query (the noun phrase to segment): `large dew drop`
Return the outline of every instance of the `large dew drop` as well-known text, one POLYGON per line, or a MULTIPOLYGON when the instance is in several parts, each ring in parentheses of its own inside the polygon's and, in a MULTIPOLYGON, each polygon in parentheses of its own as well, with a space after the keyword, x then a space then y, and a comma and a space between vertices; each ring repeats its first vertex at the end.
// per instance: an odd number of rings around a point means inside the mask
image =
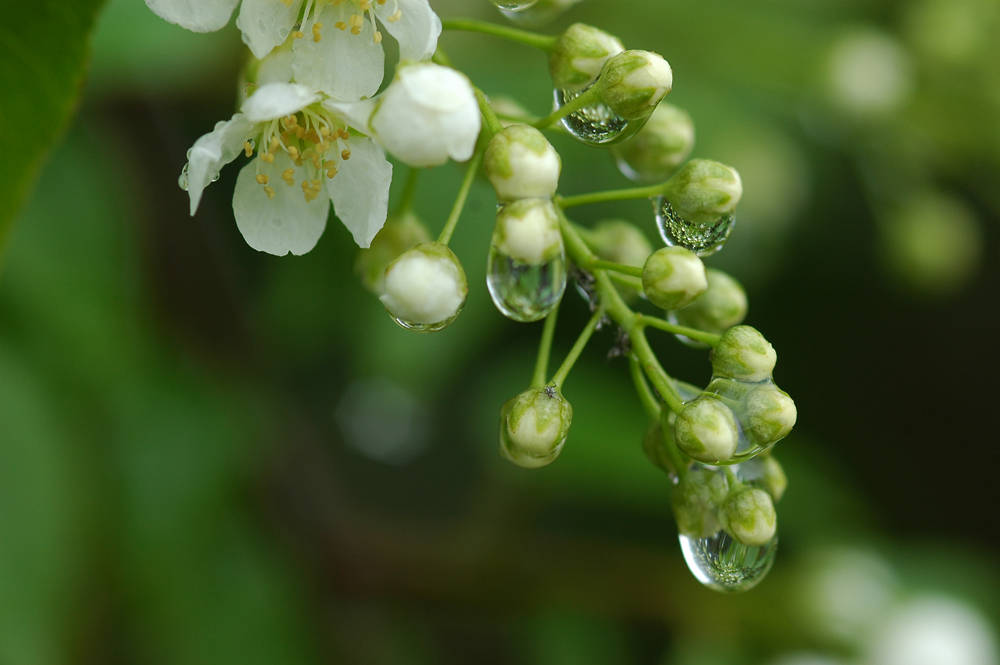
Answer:
POLYGON ((734 457, 725 464, 746 462, 767 450, 787 434, 787 430, 783 430, 781 421, 774 422, 776 414, 768 413, 768 407, 776 406, 767 397, 780 395, 787 397, 777 386, 771 377, 759 382, 749 382, 727 377, 715 376, 703 392, 721 399, 730 409, 736 420, 739 433, 738 442, 734 457))
POLYGON ((715 590, 732 593, 746 591, 757 585, 766 575, 772 566, 777 551, 778 539, 776 534, 766 545, 759 547, 742 545, 724 531, 720 531, 713 535, 705 538, 696 539, 680 534, 679 539, 683 555, 689 568, 698 581, 704 585, 715 590))
POLYGON ((530 8, 538 2, 538 0, 517 1, 499 0, 492 0, 494 5, 506 14, 509 13, 516 13, 524 11, 530 8))
POLYGON ((416 323, 396 316, 389 312, 390 318, 400 326, 408 330, 419 332, 436 332, 445 328, 453 322, 458 316, 461 310, 460 309, 454 315, 444 320, 432 323, 416 323))
POLYGON ((562 255, 542 264, 522 263, 502 253, 495 247, 491 247, 488 264, 487 283, 494 304, 506 317, 519 322, 537 321, 547 316, 561 300, 567 284, 567 274, 565 260, 562 255))
POLYGON ((700 224, 690 221, 680 216, 663 196, 654 199, 656 221, 661 237, 667 245, 684 247, 701 257, 709 256, 722 248, 729 236, 735 224, 735 214, 724 214, 716 222, 700 224))
MULTIPOLYGON (((629 121, 616 114, 607 106, 600 102, 582 109, 562 119, 561 123, 568 133, 584 143, 595 146, 608 144, 622 138, 629 126, 629 121)), ((565 90, 555 90, 555 107, 560 108, 580 95, 585 91, 573 92, 565 90)))

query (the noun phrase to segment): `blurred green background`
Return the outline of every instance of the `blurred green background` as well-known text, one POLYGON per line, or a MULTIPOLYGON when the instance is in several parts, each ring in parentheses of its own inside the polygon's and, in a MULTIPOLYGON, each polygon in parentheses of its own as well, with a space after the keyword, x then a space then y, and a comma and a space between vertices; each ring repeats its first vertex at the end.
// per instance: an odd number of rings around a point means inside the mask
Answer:
MULTIPOLYGON (((0 287, 0 664, 139 663, 450 663, 752 665, 758 663, 920 665, 891 641, 917 644, 921 617, 944 632, 932 665, 997 665, 995 630, 1000 613, 998 446, 992 418, 1000 358, 997 240, 1000 211, 1000 3, 996 0, 652 0, 583 2, 543 30, 551 35, 575 20, 591 23, 670 60, 676 79, 669 101, 690 111, 698 127, 695 153, 739 168, 747 191, 727 250, 708 261, 742 280, 751 296, 748 323, 762 330, 780 354, 776 380, 797 400, 800 424, 777 449, 791 483, 779 513, 782 549, 771 576, 749 594, 729 598, 701 588, 683 565, 670 512, 668 479, 644 458, 640 443, 646 424, 621 359, 607 360, 613 334, 598 334, 565 388, 576 415, 568 446, 555 464, 530 473, 497 456, 498 407, 528 383, 540 325, 515 325, 495 311, 484 284, 495 198, 485 181, 477 182, 452 245, 470 276, 469 302, 457 322, 441 333, 420 336, 398 328, 352 275, 355 246, 335 217, 315 250, 302 257, 273 258, 247 248, 232 218, 230 202, 238 166, 225 168, 192 219, 177 181, 188 146, 234 110, 244 52, 237 30, 197 36, 157 19, 140 0, 110 0, 99 18, 81 107, 44 166, 5 251, 0 287), (825 654, 809 659, 780 660, 790 653, 825 654)), ((487 37, 446 33, 440 41, 454 62, 491 96, 513 95, 535 114, 548 111, 552 95, 542 54, 487 37)), ((607 155, 557 135, 565 194, 628 186, 607 155)), ((444 222, 463 170, 451 164, 423 174, 415 205, 433 232, 444 222)), ((705 383, 711 370, 705 356, 664 337, 655 341, 666 368, 684 380, 705 383)), ((579 210, 579 222, 624 216, 656 235, 648 202, 631 202, 579 210)), ((562 310, 554 357, 567 351, 589 312, 571 292, 562 310)), ((486 0, 431 0, 440 16, 504 20, 486 0)))

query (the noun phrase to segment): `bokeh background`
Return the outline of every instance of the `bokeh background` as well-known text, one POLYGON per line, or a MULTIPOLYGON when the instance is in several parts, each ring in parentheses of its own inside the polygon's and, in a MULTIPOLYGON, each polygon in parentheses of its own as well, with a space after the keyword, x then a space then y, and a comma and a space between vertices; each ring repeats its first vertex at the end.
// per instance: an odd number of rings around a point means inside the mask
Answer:
MULTIPOLYGON (((741 279, 750 295, 749 319, 778 349, 777 382, 797 400, 800 424, 776 449, 791 482, 780 505, 781 553, 769 578, 745 596, 722 596, 701 587, 685 569, 669 509, 669 479, 645 460, 639 441, 647 425, 609 331, 596 336, 565 387, 575 413, 570 441, 556 464, 528 473, 497 456, 498 407, 528 383, 540 325, 515 325, 495 311, 484 285, 494 200, 486 181, 477 182, 452 244, 470 276, 470 299, 460 318, 441 334, 417 335, 398 328, 352 273, 356 247, 335 217, 315 250, 303 257, 272 258, 245 246, 229 207, 238 165, 225 169, 192 219, 177 181, 189 145, 234 111, 245 54, 236 29, 198 36, 158 20, 140 0, 110 0, 98 20, 81 108, 44 167, 7 247, 0 279, 0 664, 123 663, 442 663, 748 665, 996 665, 1000 586, 995 375, 1000 370, 998 224, 1000 209, 1000 4, 997 0, 587 0, 544 29, 550 35, 576 20, 592 23, 670 60, 676 77, 669 101, 690 111, 698 127, 695 155, 732 163, 743 175, 746 195, 726 250, 708 261, 741 279)), ((440 40, 452 60, 491 96, 513 95, 535 114, 548 112, 552 93, 542 54, 488 37, 447 33, 440 40)), ((628 186, 607 155, 557 135, 565 194, 628 186)), ((433 232, 443 223, 463 171, 450 164, 423 174, 415 205, 433 232)), ((667 370, 690 382, 708 381, 707 357, 663 336, 656 344, 667 370)), ((648 202, 581 208, 576 219, 627 218, 656 235, 648 202)), ((589 312, 570 292, 561 314, 555 357, 567 351, 589 312)), ((439 15, 504 20, 486 0, 431 0, 439 15)))

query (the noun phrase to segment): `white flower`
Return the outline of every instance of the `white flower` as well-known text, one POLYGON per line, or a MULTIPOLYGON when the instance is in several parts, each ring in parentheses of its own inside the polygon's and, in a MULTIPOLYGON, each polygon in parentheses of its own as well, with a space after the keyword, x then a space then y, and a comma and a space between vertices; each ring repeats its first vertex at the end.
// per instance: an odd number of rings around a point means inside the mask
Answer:
POLYGON ((389 152, 410 166, 423 167, 439 165, 451 158, 457 161, 466 161, 472 156, 481 127, 481 116, 473 87, 464 75, 452 69, 431 63, 418 63, 401 67, 387 89, 377 98, 348 103, 329 100, 323 103, 325 107, 341 114, 356 128, 370 135, 389 152))
POLYGON ((465 302, 469 290, 464 270, 454 253, 445 245, 435 242, 420 244, 406 251, 388 266, 385 273, 385 290, 379 299, 397 322, 407 327, 430 331, 440 329, 457 317, 465 302))
MULTIPOLYGON (((296 56, 294 67, 297 82, 338 98, 352 100, 375 95, 383 78, 382 27, 399 41, 401 60, 424 60, 434 53, 442 24, 426 0, 243 0, 237 22, 244 41, 259 60, 291 36, 296 37, 294 49, 296 56)), ((197 32, 212 32, 226 25, 239 0, 146 0, 147 5, 165 20, 197 32)))
POLYGON ((218 177, 219 170, 242 152, 257 156, 240 171, 232 202, 237 225, 250 247, 277 255, 306 253, 313 248, 324 230, 331 200, 339 218, 352 233, 359 246, 367 247, 386 219, 392 169, 381 149, 366 137, 349 134, 346 123, 319 104, 319 96, 304 85, 271 83, 261 86, 229 121, 220 122, 212 132, 198 139, 188 154, 188 160, 180 179, 180 186, 189 192, 192 216, 196 211, 204 188, 218 177))

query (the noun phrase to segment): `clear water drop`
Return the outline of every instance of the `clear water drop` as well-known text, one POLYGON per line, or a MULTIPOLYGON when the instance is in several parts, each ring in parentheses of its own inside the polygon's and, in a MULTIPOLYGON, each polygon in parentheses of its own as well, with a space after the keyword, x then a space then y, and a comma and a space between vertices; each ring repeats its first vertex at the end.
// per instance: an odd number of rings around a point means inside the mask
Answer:
POLYGON ((490 249, 487 277, 488 288, 495 305, 506 317, 519 322, 537 321, 547 316, 561 300, 567 284, 567 272, 563 253, 549 261, 539 264, 524 263, 502 253, 495 246, 490 249))
POLYGON ((771 377, 759 382, 749 382, 726 377, 715 376, 703 392, 718 397, 728 406, 735 416, 739 433, 738 443, 735 454, 728 464, 746 462, 766 451, 778 441, 763 439, 756 435, 751 425, 748 403, 752 392, 759 390, 777 390, 777 386, 771 377))
POLYGON ((492 0, 493 4, 499 8, 504 14, 522 12, 537 4, 538 0, 515 1, 509 0, 492 0))
POLYGON ((462 307, 459 307, 458 311, 452 316, 442 321, 431 323, 416 323, 396 316, 389 312, 390 318, 399 325, 405 329, 417 332, 427 332, 427 333, 440 331, 449 325, 457 318, 461 311, 462 307))
MULTIPOLYGON (((616 114, 606 105, 599 103, 584 108, 562 119, 561 123, 567 132, 582 142, 594 146, 612 143, 622 138, 629 129, 629 121, 616 114)), ((586 89, 576 92, 556 89, 554 93, 556 109, 560 108, 583 93, 586 89)))
POLYGON ((660 196, 653 200, 656 213, 656 221, 661 237, 667 245, 684 247, 701 257, 709 256, 722 248, 726 242, 735 224, 735 215, 731 213, 723 215, 715 222, 702 224, 693 222, 681 217, 664 197, 660 196))
POLYGON ((689 569, 699 582, 714 590, 731 593, 746 591, 757 585, 766 575, 772 567, 777 550, 778 536, 774 536, 766 545, 759 547, 747 546, 739 543, 723 530, 711 536, 697 539, 680 534, 679 539, 682 552, 689 569))

